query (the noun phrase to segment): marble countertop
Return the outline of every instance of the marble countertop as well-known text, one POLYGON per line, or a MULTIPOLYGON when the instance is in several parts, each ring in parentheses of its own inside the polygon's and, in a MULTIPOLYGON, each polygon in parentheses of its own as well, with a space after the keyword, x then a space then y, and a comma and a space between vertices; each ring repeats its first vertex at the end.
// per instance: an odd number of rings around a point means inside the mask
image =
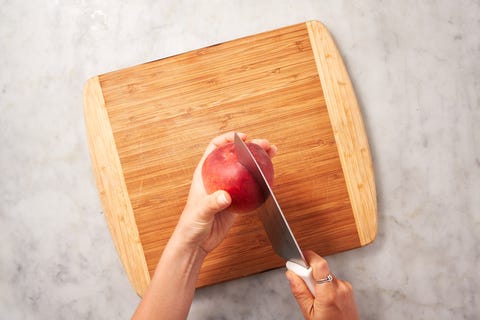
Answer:
MULTIPOLYGON (((3 1, 0 13, 0 315, 9 319, 128 319, 139 302, 123 270, 109 233, 92 175, 82 111, 82 91, 85 81, 92 76, 232 39, 313 19, 322 21, 332 33, 344 58, 358 96, 371 146, 377 183, 379 231, 376 241, 367 247, 326 257, 335 274, 353 284, 362 319, 478 319, 480 278, 478 270, 480 263, 480 4, 476 1, 235 1, 100 1, 3 1)), ((279 269, 197 290, 189 319, 301 319, 301 314, 289 290, 283 269, 279 269)))

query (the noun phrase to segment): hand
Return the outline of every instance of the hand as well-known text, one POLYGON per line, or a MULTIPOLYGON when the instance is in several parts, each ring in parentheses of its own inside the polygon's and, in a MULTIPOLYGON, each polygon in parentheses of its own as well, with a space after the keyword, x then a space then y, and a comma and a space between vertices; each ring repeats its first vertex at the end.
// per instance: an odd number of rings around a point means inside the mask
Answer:
MULTIPOLYGON (((164 319, 166 314, 171 319, 186 319, 192 302, 199 273, 205 256, 223 240, 234 220, 235 214, 227 211, 232 200, 227 192, 220 190, 209 195, 204 188, 201 171, 206 157, 216 148, 234 140, 234 133, 232 132, 214 138, 208 146, 195 171, 186 205, 172 236, 163 251, 155 272, 141 302, 134 315, 134 319, 164 319)), ((272 157, 277 149, 266 140, 251 140, 263 148, 272 157)), ((242 139, 246 139, 246 134, 238 134, 242 139)))
MULTIPOLYGON (((207 156, 218 147, 234 141, 234 132, 229 132, 213 139, 210 143, 195 170, 187 202, 180 219, 175 232, 181 233, 178 238, 186 242, 189 246, 198 247, 207 253, 214 249, 223 240, 234 221, 236 214, 228 211, 228 208, 231 203, 231 197, 226 191, 220 190, 208 195, 204 187, 201 173, 203 164, 207 156)), ((276 151, 276 147, 270 144, 267 140, 261 139, 255 139, 251 142, 258 144, 268 153, 270 157, 273 157, 276 151)), ((242 133, 237 133, 242 140, 246 141, 246 135, 242 133)))
MULTIPOLYGON (((291 271, 287 270, 286 275, 290 283, 291 290, 305 318, 318 320, 329 319, 344 320, 359 319, 357 308, 354 300, 353 289, 350 283, 338 279, 334 277, 332 282, 327 282, 319 284, 315 284, 315 298, 310 292, 303 280, 291 271)), ((326 260, 311 251, 306 251, 304 254, 306 259, 309 263, 313 270, 313 278, 317 280, 324 278, 331 273, 326 260)))

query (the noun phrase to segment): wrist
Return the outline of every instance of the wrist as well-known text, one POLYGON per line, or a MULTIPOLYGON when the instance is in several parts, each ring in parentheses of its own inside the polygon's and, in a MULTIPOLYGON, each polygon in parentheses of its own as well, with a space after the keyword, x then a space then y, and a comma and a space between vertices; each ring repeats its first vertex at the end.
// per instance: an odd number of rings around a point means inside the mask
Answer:
MULTIPOLYGON (((157 315, 160 317, 164 316, 165 312, 173 319, 186 319, 193 298, 198 277, 202 265, 207 253, 199 247, 190 244, 184 240, 183 234, 176 229, 170 238, 162 253, 148 289, 144 296, 144 300, 148 300, 147 307, 150 303, 150 309, 154 308, 158 311, 157 315)), ((148 307, 144 314, 152 314, 148 307)))
POLYGON ((168 242, 167 247, 169 247, 174 251, 181 253, 185 256, 191 257, 194 261, 202 263, 208 253, 201 246, 198 242, 190 238, 188 234, 187 230, 183 230, 182 226, 179 224, 175 229, 171 237, 168 242))
POLYGON ((169 280, 176 279, 175 282, 182 287, 194 287, 203 262, 207 254, 202 248, 188 244, 174 231, 174 233, 169 240, 162 254, 156 269, 161 271, 169 280))

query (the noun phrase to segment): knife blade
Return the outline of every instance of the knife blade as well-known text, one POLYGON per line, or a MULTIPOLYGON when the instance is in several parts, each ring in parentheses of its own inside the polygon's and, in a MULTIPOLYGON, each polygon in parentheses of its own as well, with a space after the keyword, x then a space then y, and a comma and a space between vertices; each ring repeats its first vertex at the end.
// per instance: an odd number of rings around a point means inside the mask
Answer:
POLYGON ((314 295, 314 280, 312 274, 312 269, 308 264, 295 238, 279 204, 263 172, 247 146, 236 132, 234 135, 234 142, 237 154, 238 160, 252 175, 256 179, 262 190, 266 199, 262 209, 257 212, 273 248, 278 255, 287 261, 286 265, 289 270, 291 270, 302 278, 313 295, 314 295))

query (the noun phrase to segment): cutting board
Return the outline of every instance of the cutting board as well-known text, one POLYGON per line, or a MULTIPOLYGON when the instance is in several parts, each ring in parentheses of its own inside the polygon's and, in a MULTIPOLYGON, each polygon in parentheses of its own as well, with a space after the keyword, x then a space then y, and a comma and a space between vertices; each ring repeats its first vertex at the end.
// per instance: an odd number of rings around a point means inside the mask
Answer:
MULTIPOLYGON (((97 76, 88 80, 84 90, 84 110, 92 163, 106 219, 118 252, 130 281, 140 296, 145 291, 164 247, 170 237, 185 204, 194 169, 210 140, 214 137, 228 131, 243 131, 250 138, 266 138, 278 147, 278 153, 273 159, 275 174, 274 190, 301 248, 313 250, 324 256, 369 244, 375 238, 377 227, 377 208, 373 171, 369 147, 360 112, 348 74, 333 40, 324 25, 314 21, 299 24, 227 42, 97 76)), ((207 256, 198 278, 197 287, 237 278, 284 266, 284 261, 274 254, 260 221, 254 213, 239 216, 223 243, 207 256)))

